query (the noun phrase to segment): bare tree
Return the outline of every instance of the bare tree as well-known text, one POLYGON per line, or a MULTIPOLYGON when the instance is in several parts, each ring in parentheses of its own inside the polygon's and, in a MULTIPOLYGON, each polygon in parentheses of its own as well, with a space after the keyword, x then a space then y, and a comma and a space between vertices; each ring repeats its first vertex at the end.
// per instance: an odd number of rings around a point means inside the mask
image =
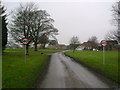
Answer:
MULTIPOLYGON (((21 39, 25 37, 25 38, 29 38, 29 39, 33 44, 34 42, 35 50, 36 52, 37 50, 37 44, 41 43, 41 39, 40 38, 46 35, 47 38, 51 33, 58 32, 58 30, 52 25, 52 21, 53 22, 55 21, 49 17, 51 16, 44 10, 39 10, 37 6, 33 3, 29 3, 25 5, 25 6, 21 4, 19 8, 17 10, 13 17, 13 21, 11 22, 13 22, 11 26, 11 33, 14 38, 17 42, 21 42, 21 39)), ((27 51, 28 53, 28 48, 29 44, 27 46, 27 51)))
POLYGON ((88 39, 89 45, 91 48, 90 50, 94 50, 92 49, 97 48, 98 44, 97 46, 98 41, 96 36, 93 36, 88 39))
POLYGON ((77 36, 73 36, 70 40, 70 48, 73 49, 73 54, 75 50, 78 46, 79 46, 80 42, 78 37, 77 36))
POLYGON ((119 44, 120 42, 120 1, 118 2, 117 2, 112 6, 113 18, 114 25, 117 27, 116 30, 115 30, 108 32, 106 36, 104 37, 110 40, 117 40, 119 44))
POLYGON ((113 30, 109 31, 105 36, 105 39, 108 40, 117 40, 118 38, 118 34, 117 30, 113 30))
POLYGON ((49 37, 45 34, 44 34, 40 36, 39 39, 40 42, 39 42, 42 46, 43 50, 44 49, 46 44, 49 43, 49 37))
POLYGON ((2 50, 0 46, 0 51, 3 51, 5 49, 8 39, 7 40, 8 35, 8 31, 7 26, 8 25, 6 17, 7 16, 5 12, 6 11, 4 7, 4 6, 1 5, 1 0, 0 3, 0 30, 1 28, 0 33, 1 33, 0 36, 1 40, 0 40, 2 43, 0 45, 2 44, 2 50))
POLYGON ((95 36, 93 36, 89 38, 88 41, 94 42, 98 42, 97 37, 95 36))
MULTIPOLYGON (((34 43, 35 47, 35 51, 37 51, 37 44, 39 43, 43 43, 41 41, 43 40, 39 39, 44 36, 45 39, 45 37, 48 38, 48 37, 51 33, 58 32, 58 30, 54 27, 52 23, 55 21, 49 17, 51 16, 44 10, 39 10, 34 12, 34 16, 32 20, 33 20, 31 26, 32 24, 32 38, 34 39, 32 39, 34 43)), ((45 42, 44 45, 45 47, 45 42)))
POLYGON ((49 45, 57 45, 59 43, 55 40, 50 40, 49 43, 49 45))
MULTIPOLYGON (((21 43, 21 39, 24 38, 30 38, 28 39, 32 41, 31 32, 32 32, 31 29, 31 17, 33 17, 33 12, 37 10, 37 8, 34 3, 29 3, 25 5, 25 6, 21 4, 19 5, 21 6, 17 8, 15 14, 14 12, 13 16, 12 20, 13 18, 12 23, 10 27, 11 31, 11 33, 12 37, 16 40, 15 41, 19 43, 20 41, 21 43)), ((27 53, 28 55, 28 51, 29 43, 26 48, 27 48, 27 53)))

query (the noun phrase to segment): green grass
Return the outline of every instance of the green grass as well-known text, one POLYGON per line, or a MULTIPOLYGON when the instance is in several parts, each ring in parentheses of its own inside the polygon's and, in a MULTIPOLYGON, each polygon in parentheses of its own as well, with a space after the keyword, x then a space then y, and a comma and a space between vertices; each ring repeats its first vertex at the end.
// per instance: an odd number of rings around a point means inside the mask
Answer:
POLYGON ((31 54, 28 56, 27 57, 26 65, 24 62, 24 56, 23 54, 13 53, 15 54, 7 53, 4 55, 3 56, 2 64, 3 66, 2 70, 3 78, 2 85, 3 83, 3 88, 31 88, 35 83, 38 77, 42 75, 42 73, 46 67, 46 66, 49 61, 49 57, 51 56, 43 55, 31 54))
POLYGON ((45 49, 39 50, 36 52, 34 50, 30 49, 29 51, 29 55, 27 57, 26 65, 24 62, 24 49, 7 49, 3 52, 5 52, 2 57, 3 57, 2 60, 2 82, 3 86, 1 87, 6 88, 29 88, 33 87, 33 86, 36 82, 36 81, 39 77, 43 75, 43 73, 47 67, 49 60, 50 56, 49 55, 39 54, 34 54, 37 53, 42 53, 40 52, 47 53, 54 53, 62 50, 49 50, 45 49))
POLYGON ((38 51, 30 50, 34 53, 54 53, 62 51, 63 50, 57 50, 45 49, 38 49, 38 51))
POLYGON ((73 58, 74 58, 74 60, 88 67, 89 68, 90 68, 99 73, 112 80, 115 82, 120 83, 120 81, 118 79, 118 73, 120 74, 120 71, 118 72, 118 52, 108 52, 110 51, 105 52, 105 64, 103 64, 103 58, 102 60, 103 53, 100 51, 75 51, 75 53, 74 53, 71 51, 67 52, 65 54, 73 58))
MULTIPOLYGON (((63 50, 57 50, 45 49, 38 49, 38 51, 34 51, 34 49, 29 49, 29 53, 54 53, 62 51, 63 50)), ((4 53, 5 52, 13 52, 24 53, 24 49, 5 49, 4 53)))
POLYGON ((11 52, 9 53, 14 52, 20 53, 18 52, 24 52, 24 49, 5 49, 4 52, 11 52))
POLYGON ((0 89, 2 89, 2 55, 0 55, 0 89))

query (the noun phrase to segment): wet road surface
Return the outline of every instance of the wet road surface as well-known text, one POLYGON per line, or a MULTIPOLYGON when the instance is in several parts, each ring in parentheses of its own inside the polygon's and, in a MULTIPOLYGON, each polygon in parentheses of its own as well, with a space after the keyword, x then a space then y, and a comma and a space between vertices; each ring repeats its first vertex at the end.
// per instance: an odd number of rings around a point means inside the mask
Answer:
POLYGON ((112 86, 110 85, 103 80, 104 79, 100 77, 95 74, 86 68, 72 60, 72 59, 66 56, 61 52, 57 53, 55 53, 52 55, 48 71, 44 79, 40 85, 39 84, 37 88, 109 88, 112 86))

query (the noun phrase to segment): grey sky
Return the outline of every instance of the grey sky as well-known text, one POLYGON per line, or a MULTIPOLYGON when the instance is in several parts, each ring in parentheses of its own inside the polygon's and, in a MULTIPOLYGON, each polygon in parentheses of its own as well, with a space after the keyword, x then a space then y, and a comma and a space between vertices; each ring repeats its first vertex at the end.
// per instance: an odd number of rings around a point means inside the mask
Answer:
MULTIPOLYGON (((57 38, 59 42, 60 43, 65 44, 69 44, 69 41, 72 36, 78 36, 80 41, 83 42, 87 41, 89 37, 93 36, 97 36, 99 41, 103 39, 104 39, 105 34, 110 30, 112 30, 113 26, 111 25, 112 15, 111 9, 112 9, 113 2, 37 2, 37 6, 38 5, 40 9, 45 10, 48 12, 55 21, 54 24, 57 29, 58 27, 59 32, 59 36, 58 34, 57 38)), ((19 2, 3 2, 3 3, 7 9, 7 13, 8 13, 12 10, 19 6, 19 2)))

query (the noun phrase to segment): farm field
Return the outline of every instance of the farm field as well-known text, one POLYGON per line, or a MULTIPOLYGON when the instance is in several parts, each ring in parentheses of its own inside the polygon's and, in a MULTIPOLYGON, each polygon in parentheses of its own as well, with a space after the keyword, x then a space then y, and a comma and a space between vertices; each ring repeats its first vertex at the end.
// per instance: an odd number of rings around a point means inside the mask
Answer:
MULTIPOLYGON (((24 62, 24 49, 6 49, 5 52, 2 57, 2 82, 3 88, 32 88, 36 82, 36 81, 39 77, 43 75, 42 73, 47 69, 49 61, 50 61, 50 55, 39 54, 35 54, 35 52, 31 50, 30 49, 29 55, 27 55, 26 65, 24 62)), ((42 50, 42 52, 46 53, 50 53, 57 52, 59 51, 51 50, 42 50)))
POLYGON ((118 70, 118 52, 114 52, 106 51, 105 54, 105 64, 103 64, 103 55, 102 51, 75 51, 75 53, 72 52, 74 51, 68 51, 70 52, 65 52, 66 55, 72 57, 74 60, 95 71, 112 80, 115 82, 120 83, 119 78, 118 78, 120 74, 120 72, 118 70))

